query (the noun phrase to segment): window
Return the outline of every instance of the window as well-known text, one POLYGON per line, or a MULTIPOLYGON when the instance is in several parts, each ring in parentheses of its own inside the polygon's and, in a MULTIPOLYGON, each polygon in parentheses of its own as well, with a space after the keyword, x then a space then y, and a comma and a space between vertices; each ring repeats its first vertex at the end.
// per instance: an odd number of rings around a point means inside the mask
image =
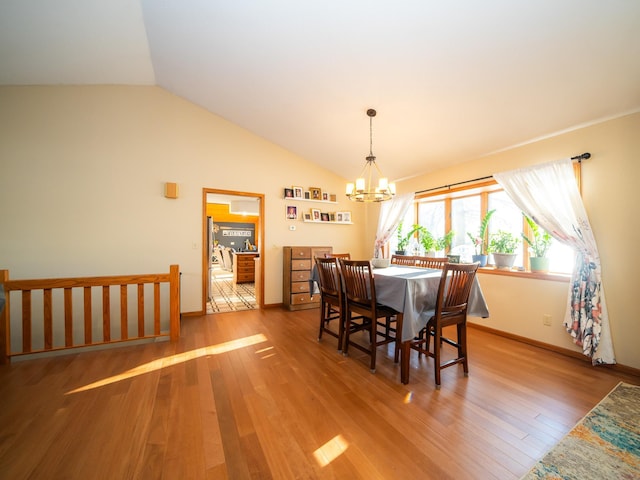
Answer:
MULTIPOLYGON (((499 231, 506 231, 512 233, 516 238, 520 238, 523 231, 523 217, 521 212, 503 190, 488 193, 488 210, 496 209, 490 221, 488 231, 490 237, 499 231)), ((516 252, 517 256, 514 262, 514 267, 524 267, 523 254, 524 240, 521 246, 516 252)), ((488 259, 492 264, 492 258, 488 259)))
MULTIPOLYGON (((489 235, 501 230, 513 233, 521 241, 513 267, 520 270, 529 270, 529 247, 520 235, 524 232, 529 234, 528 227, 521 212, 495 181, 490 180, 482 183, 476 183, 454 189, 450 188, 445 192, 437 191, 416 196, 414 208, 408 212, 403 223, 403 233, 407 234, 415 222, 423 226, 437 238, 442 237, 447 231, 454 231, 454 236, 448 253, 461 255, 461 260, 470 262, 472 256, 476 251, 470 236, 476 236, 479 230, 481 220, 488 210, 495 209, 488 226, 489 235)), ((547 255, 550 261, 550 273, 568 274, 572 272, 574 261, 574 253, 571 248, 553 240, 547 255)), ((576 164, 576 180, 580 185, 580 165, 576 164)), ((395 250, 396 241, 395 236, 390 247, 395 250)), ((489 256, 489 264, 493 263, 493 257, 489 256)), ((420 248, 414 243, 413 248, 420 248)), ((408 254, 416 253, 410 250, 408 254)))

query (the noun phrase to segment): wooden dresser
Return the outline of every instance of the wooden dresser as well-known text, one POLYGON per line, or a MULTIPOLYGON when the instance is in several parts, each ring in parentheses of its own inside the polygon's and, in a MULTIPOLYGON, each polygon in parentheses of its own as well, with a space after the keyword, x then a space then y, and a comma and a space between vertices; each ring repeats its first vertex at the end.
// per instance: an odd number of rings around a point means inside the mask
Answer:
POLYGON ((255 280, 255 263, 254 259, 258 257, 258 253, 248 252, 234 252, 233 269, 233 273, 234 283, 253 283, 255 280))
POLYGON ((327 253, 332 253, 332 247, 304 246, 285 246, 283 249, 283 305, 290 310, 297 310, 315 308, 319 307, 320 295, 316 294, 312 300, 310 290, 309 281, 316 256, 323 256, 327 253))

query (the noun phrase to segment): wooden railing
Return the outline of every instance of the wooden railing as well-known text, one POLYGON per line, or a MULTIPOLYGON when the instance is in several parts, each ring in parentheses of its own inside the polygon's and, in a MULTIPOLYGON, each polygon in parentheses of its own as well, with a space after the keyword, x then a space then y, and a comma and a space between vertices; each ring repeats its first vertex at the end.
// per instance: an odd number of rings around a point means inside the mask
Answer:
POLYGON ((9 270, 0 270, 0 283, 4 289, 6 305, 0 315, 0 364, 9 363, 12 356, 121 342, 126 341, 169 336, 171 341, 178 340, 180 333, 180 275, 178 265, 171 265, 169 274, 152 274, 46 279, 9 280, 9 270), (93 288, 101 289, 102 316, 101 321, 102 339, 94 339, 94 330, 100 327, 94 323, 93 288), (137 285, 137 314, 135 334, 130 334, 129 305, 129 285, 137 285), (21 322, 11 321, 11 304, 12 292, 17 292, 13 296, 21 296, 21 322), (73 289, 82 289, 82 322, 74 317, 73 307, 74 303, 73 289), (152 290, 153 318, 145 322, 145 285, 150 285, 147 290, 152 290), (33 319, 33 291, 42 291, 39 301, 42 305, 42 314, 33 319), (168 284, 168 312, 161 312, 161 286, 164 282, 168 284), (112 315, 112 286, 119 287, 120 309, 112 315), (11 328, 17 328, 22 339, 20 348, 11 344, 11 328), (169 317, 169 332, 161 332, 161 313, 169 317), (60 305, 56 305, 54 292, 62 292, 60 305), (119 321, 119 338, 112 338, 112 328, 116 330, 119 321), (34 330, 43 337, 34 343, 34 330), (58 310, 64 311, 56 324, 58 310), (54 337, 61 337, 59 342, 54 341, 54 337), (64 331, 64 342, 60 330, 64 331))

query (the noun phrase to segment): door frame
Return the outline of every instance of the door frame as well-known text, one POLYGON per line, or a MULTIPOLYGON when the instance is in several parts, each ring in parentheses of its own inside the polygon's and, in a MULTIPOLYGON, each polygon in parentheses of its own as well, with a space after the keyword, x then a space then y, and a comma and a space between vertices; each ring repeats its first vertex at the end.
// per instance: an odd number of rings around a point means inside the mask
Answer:
POLYGON ((260 271, 259 280, 255 285, 256 293, 257 305, 259 309, 264 308, 264 270, 265 266, 264 257, 264 210, 265 195, 260 193, 246 192, 216 189, 210 188, 203 188, 202 219, 202 306, 202 313, 206 314, 207 290, 207 283, 210 281, 209 276, 209 264, 211 261, 207 248, 208 243, 207 220, 207 194, 215 194, 257 198, 259 201, 259 221, 258 230, 256 233, 258 247, 260 271))

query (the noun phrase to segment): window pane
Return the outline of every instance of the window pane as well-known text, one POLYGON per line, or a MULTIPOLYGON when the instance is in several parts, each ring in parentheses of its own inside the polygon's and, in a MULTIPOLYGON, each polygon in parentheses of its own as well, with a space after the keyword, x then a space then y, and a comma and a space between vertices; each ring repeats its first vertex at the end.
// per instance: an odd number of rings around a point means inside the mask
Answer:
POLYGON ((479 229, 480 224, 481 204, 481 197, 478 195, 467 197, 452 199, 451 205, 452 215, 452 229, 455 233, 452 243, 451 253, 461 255, 461 261, 466 262, 471 262, 475 249, 467 233, 476 235, 479 229))
MULTIPOLYGON (((405 236, 411 231, 414 222, 415 216, 415 204, 413 204, 407 211, 403 219, 402 224, 402 235, 405 236)), ((398 250, 397 231, 396 229, 396 233, 392 237, 389 242, 391 254, 398 250)))
MULTIPOLYGON (((510 232, 520 240, 523 229, 523 218, 521 210, 515 205, 507 194, 502 190, 497 192, 493 192, 488 195, 488 208, 496 210, 490 221, 488 230, 490 236, 500 230, 510 232)), ((522 248, 518 248, 516 251, 517 256, 514 262, 514 267, 522 267, 523 263, 522 248)), ((488 259, 493 264, 493 258, 488 259)))
POLYGON ((426 228, 435 238, 442 237, 444 233, 445 224, 444 211, 445 206, 443 201, 438 201, 434 202, 422 202, 418 204, 418 223, 426 228))

